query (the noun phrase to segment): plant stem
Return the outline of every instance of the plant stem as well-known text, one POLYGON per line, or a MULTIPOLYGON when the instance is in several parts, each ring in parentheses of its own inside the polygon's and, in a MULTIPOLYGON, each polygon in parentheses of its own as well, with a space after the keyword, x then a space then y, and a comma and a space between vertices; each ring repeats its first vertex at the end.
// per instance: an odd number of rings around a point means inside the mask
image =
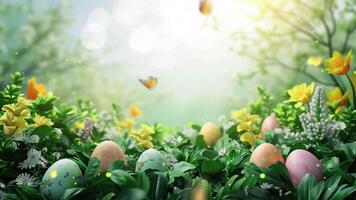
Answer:
POLYGON ((352 89, 353 99, 353 108, 355 108, 356 104, 356 100, 355 89, 353 85, 352 81, 348 74, 346 74, 347 77, 350 83, 352 89))

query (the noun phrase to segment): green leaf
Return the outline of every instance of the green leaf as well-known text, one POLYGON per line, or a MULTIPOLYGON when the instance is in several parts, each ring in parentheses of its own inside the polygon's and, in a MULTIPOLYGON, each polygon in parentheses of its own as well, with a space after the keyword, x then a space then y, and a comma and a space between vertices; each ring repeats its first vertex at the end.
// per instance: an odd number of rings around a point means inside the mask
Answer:
POLYGON ((142 189, 147 193, 148 193, 150 186, 150 181, 148 176, 143 172, 137 172, 135 175, 136 180, 137 184, 137 188, 138 187, 142 189))
POLYGON ((195 145, 201 148, 206 148, 207 146, 202 135, 197 135, 195 139, 195 145))
POLYGON ((77 188, 72 188, 65 190, 65 191, 62 197, 63 200, 69 200, 79 194, 84 190, 86 189, 82 187, 75 187, 77 188))
POLYGON ((109 193, 100 199, 101 200, 111 200, 113 196, 114 198, 115 194, 116 193, 110 192, 112 193, 109 193))
POLYGON ((116 199, 119 200, 142 200, 146 199, 146 195, 144 191, 140 189, 136 189, 137 188, 133 189, 127 189, 120 192, 119 195, 116 199))
POLYGON ((148 199, 153 200, 161 200, 166 199, 166 197, 168 190, 168 182, 167 178, 165 174, 160 172, 155 172, 149 175, 150 183, 150 189, 148 193, 148 199))
POLYGON ((113 182, 117 184, 121 187, 126 187, 130 188, 138 186, 137 185, 137 183, 134 177, 131 176, 128 172, 118 169, 116 170, 110 171, 111 175, 110 177, 113 182))
POLYGON ((342 186, 338 188, 338 189, 330 199, 331 200, 342 200, 344 199, 356 191, 356 186, 345 187, 347 186, 345 184, 344 187, 342 186))
POLYGON ((303 177, 299 183, 297 191, 298 196, 298 200, 312 200, 311 197, 311 193, 312 189, 317 183, 317 182, 314 176, 308 173, 303 177))
POLYGON ((325 182, 324 196, 323 194, 322 198, 323 200, 327 200, 331 198, 331 197, 334 193, 336 190, 339 183, 341 179, 341 176, 334 176, 330 178, 326 181, 325 182))
POLYGON ((95 178, 98 174, 98 173, 100 166, 100 161, 96 158, 94 157, 90 159, 86 170, 85 173, 84 178, 84 182, 88 182, 94 179, 95 179, 95 178))
POLYGON ((224 163, 223 163, 219 160, 204 160, 201 167, 201 171, 202 173, 215 174, 221 172, 225 167, 224 163))
POLYGON ((196 167, 196 166, 190 163, 184 161, 180 161, 182 162, 179 162, 173 165, 172 170, 173 171, 175 171, 183 173, 189 170, 195 169, 196 167))
POLYGON ((108 171, 112 171, 118 169, 124 169, 125 167, 124 161, 120 160, 118 160, 114 162, 109 166, 108 171))
POLYGON ((40 126, 36 128, 32 131, 31 135, 38 135, 40 139, 41 142, 46 136, 48 137, 52 132, 52 128, 48 126, 44 125, 42 126, 40 126))

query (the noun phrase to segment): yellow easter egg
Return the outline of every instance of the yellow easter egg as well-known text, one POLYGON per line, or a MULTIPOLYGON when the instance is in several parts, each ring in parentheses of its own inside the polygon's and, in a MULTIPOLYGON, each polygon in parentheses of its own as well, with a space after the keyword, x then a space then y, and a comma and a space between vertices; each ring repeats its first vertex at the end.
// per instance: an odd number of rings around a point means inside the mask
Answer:
POLYGON ((104 141, 97 145, 97 146, 94 150, 91 156, 92 157, 96 157, 100 162, 100 171, 103 172, 107 171, 108 167, 114 162, 118 160, 123 160, 126 166, 127 162, 126 157, 119 145, 112 141, 104 141))
POLYGON ((201 128, 201 129, 199 134, 203 136, 204 140, 208 147, 211 147, 215 145, 216 144, 218 140, 222 135, 219 129, 214 123, 210 122, 206 122, 201 128))

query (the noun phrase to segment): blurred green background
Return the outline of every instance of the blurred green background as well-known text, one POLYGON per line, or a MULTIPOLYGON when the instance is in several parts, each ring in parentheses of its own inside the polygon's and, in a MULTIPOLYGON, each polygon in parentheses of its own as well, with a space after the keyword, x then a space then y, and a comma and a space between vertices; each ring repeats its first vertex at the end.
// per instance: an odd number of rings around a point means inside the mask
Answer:
POLYGON ((325 60, 335 50, 344 51, 355 48, 356 11, 355 0, 336 1, 326 0, 307 1, 293 0, 220 0, 212 1, 212 11, 208 16, 199 12, 199 0, 108 0, 68 1, 52 0, 20 1, 0 0, 0 81, 6 82, 14 71, 21 71, 29 78, 33 76, 64 101, 73 102, 79 98, 91 99, 99 109, 110 109, 111 103, 118 103, 126 114, 131 105, 137 105, 142 111, 142 120, 152 123, 159 122, 173 126, 181 125, 191 121, 199 123, 209 120, 216 121, 220 116, 249 103, 256 97, 256 87, 261 85, 278 97, 285 90, 297 83, 314 81, 325 86, 334 84, 332 78, 320 70, 323 66, 311 66, 306 62, 310 56, 318 56, 325 60), (148 90, 139 83, 138 79, 145 79, 149 76, 158 77, 158 86, 153 90, 148 90))

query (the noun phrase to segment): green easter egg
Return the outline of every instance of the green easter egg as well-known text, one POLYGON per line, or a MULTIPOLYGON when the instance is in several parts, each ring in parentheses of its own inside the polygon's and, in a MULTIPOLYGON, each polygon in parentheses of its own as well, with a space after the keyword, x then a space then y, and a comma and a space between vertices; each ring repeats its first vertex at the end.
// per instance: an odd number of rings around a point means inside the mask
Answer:
POLYGON ((77 164, 73 161, 69 159, 61 159, 56 162, 49 167, 44 175, 42 179, 41 186, 41 191, 43 195, 52 200, 62 199, 61 198, 65 191, 67 189, 79 186, 83 183, 83 176, 81 171, 77 164))
POLYGON ((148 149, 141 154, 136 164, 136 171, 138 171, 142 172, 149 169, 153 170, 162 171, 160 172, 168 171, 168 167, 166 161, 166 160, 160 153, 160 152, 154 149, 148 149))

